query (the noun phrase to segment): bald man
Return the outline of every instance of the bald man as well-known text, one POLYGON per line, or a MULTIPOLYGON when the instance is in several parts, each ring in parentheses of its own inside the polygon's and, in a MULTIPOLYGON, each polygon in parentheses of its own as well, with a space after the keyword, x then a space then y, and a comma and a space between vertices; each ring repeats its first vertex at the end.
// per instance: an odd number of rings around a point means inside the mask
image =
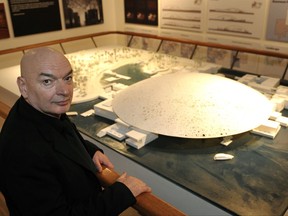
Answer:
POLYGON ((138 179, 124 174, 112 185, 103 191, 95 174, 102 171, 101 164, 113 168, 113 165, 98 147, 82 138, 75 126, 70 121, 65 113, 69 110, 73 95, 73 71, 69 62, 63 54, 52 49, 43 47, 31 50, 24 55, 21 61, 21 76, 16 79, 21 95, 11 110, 3 126, 0 136, 0 189, 4 195, 11 215, 43 216, 48 215, 58 216, 75 215, 81 216, 92 215, 117 215, 136 202, 135 197, 144 192, 152 191, 145 183, 138 179))

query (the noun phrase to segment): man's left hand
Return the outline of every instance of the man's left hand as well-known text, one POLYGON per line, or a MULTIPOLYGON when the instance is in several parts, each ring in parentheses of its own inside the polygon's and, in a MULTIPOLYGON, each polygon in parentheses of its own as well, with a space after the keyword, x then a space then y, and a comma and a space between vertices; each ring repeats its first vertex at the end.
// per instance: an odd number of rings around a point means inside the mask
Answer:
POLYGON ((114 167, 114 166, 106 155, 105 155, 100 151, 96 151, 93 157, 93 161, 96 167, 99 172, 102 172, 102 165, 104 165, 111 169, 115 168, 114 167))

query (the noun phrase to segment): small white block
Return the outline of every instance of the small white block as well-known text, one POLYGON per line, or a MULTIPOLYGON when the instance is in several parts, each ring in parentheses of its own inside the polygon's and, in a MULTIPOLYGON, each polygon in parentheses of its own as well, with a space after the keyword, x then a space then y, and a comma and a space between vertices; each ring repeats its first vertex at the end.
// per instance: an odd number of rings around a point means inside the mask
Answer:
POLYGON ((139 149, 143 147, 144 146, 146 145, 142 143, 140 143, 131 138, 129 138, 125 140, 126 143, 131 146, 137 149, 139 149))
POLYGON ((275 121, 269 120, 263 123, 263 124, 256 128, 252 130, 251 129, 251 133, 257 134, 260 135, 274 139, 278 133, 281 128, 280 123, 275 121))
POLYGON ((132 130, 127 133, 126 134, 129 138, 133 139, 138 142, 142 140, 143 140, 143 137, 144 139, 146 135, 137 131, 133 130, 132 130))
POLYGON ((92 116, 90 115, 94 114, 94 110, 92 109, 89 110, 80 114, 81 116, 85 117, 92 116))
POLYGON ((284 100, 284 108, 287 109, 288 109, 288 93, 287 95, 281 94, 274 94, 272 98, 274 98, 284 100))
POLYGON ((277 87, 276 94, 283 95, 288 95, 288 87, 286 86, 281 86, 281 85, 277 87))
POLYGON ((217 153, 216 155, 215 153, 214 160, 230 160, 234 158, 234 156, 230 154, 222 153, 217 153))
POLYGON ((115 74, 116 77, 121 78, 126 80, 130 80, 131 78, 131 77, 119 74, 115 74))
POLYGON ((227 136, 226 138, 225 136, 221 142, 221 144, 227 146, 233 142, 232 139, 234 137, 230 136, 227 136))
POLYGON ((134 129, 126 133, 126 136, 129 137, 129 138, 125 140, 126 143, 138 149, 144 146, 149 143, 158 138, 158 135, 153 133, 148 132, 137 128, 132 127, 134 129))
POLYGON ((123 134, 119 132, 118 132, 115 130, 111 129, 107 131, 107 135, 108 135, 120 141, 124 140, 126 138, 125 134, 123 134))
POLYGON ((106 78, 105 81, 112 82, 119 79, 120 78, 114 77, 108 77, 110 78, 106 78))
POLYGON ((131 130, 130 128, 125 126, 118 123, 116 123, 100 130, 97 134, 98 137, 105 137, 103 136, 108 135, 120 141, 121 141, 126 138, 126 137, 125 133, 129 132, 131 130))
POLYGON ((281 98, 277 98, 273 97, 270 101, 274 104, 275 108, 275 111, 280 112, 284 109, 285 105, 285 100, 281 98))
POLYGON ((273 111, 275 112, 272 112, 269 118, 269 119, 274 120, 275 120, 279 117, 282 116, 282 113, 280 112, 273 111))
POLYGON ((288 117, 280 116, 275 120, 280 123, 281 126, 288 127, 288 117))
MULTIPOLYGON (((276 88, 279 86, 280 80, 279 78, 275 78, 264 76, 260 76, 262 77, 266 79, 266 80, 263 81, 262 84, 263 85, 271 87, 276 88)), ((276 89, 275 90, 276 92, 276 89)))
POLYGON ((77 116, 78 114, 78 112, 74 111, 73 111, 66 112, 66 115, 71 116, 77 116))
POLYGON ((102 105, 106 107, 112 107, 112 100, 107 100, 103 101, 102 105))
POLYGON ((97 115, 114 121, 114 120, 119 117, 113 112, 112 105, 112 100, 114 99, 108 99, 94 105, 94 109, 95 115, 97 115))
POLYGON ((116 83, 114 84, 113 85, 113 90, 117 92, 118 91, 122 90, 128 87, 128 86, 121 83, 116 83))
POLYGON ((229 145, 234 141, 230 140, 224 140, 220 142, 222 143, 220 144, 227 146, 229 145))
POLYGON ((103 129, 99 131, 96 135, 100 138, 101 138, 105 136, 106 136, 107 132, 107 130, 103 129))

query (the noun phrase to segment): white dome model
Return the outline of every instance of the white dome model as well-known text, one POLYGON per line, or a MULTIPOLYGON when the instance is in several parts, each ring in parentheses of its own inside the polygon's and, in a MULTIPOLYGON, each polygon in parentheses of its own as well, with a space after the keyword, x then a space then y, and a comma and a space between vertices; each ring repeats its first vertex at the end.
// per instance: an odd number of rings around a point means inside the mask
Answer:
POLYGON ((113 100, 112 105, 114 111, 121 120, 133 126, 153 133, 175 137, 192 138, 210 138, 223 137, 242 133, 257 127, 266 120, 268 119, 272 111, 272 106, 268 99, 259 92, 243 84, 233 80, 215 75, 193 72, 177 72, 141 81, 118 93, 113 100))

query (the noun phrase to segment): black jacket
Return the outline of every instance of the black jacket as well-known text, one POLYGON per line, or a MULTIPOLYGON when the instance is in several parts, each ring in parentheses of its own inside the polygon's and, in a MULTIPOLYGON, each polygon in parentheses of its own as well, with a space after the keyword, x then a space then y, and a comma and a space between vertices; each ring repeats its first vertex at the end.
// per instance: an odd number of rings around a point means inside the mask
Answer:
POLYGON ((76 215, 80 216, 93 215, 116 215, 136 202, 136 200, 131 192, 124 184, 117 182, 103 191, 95 174, 96 170, 91 158, 98 149, 94 144, 84 140, 65 114, 59 119, 51 117, 42 113, 35 109, 30 105, 21 97, 15 104, 11 110, 4 124, 0 134, 0 190, 4 193, 11 216, 15 215, 32 216, 41 216, 50 215, 57 216, 76 215), (69 127, 72 127, 76 135, 87 151, 90 156, 85 157, 77 147, 67 140, 66 133, 67 122, 69 127))

